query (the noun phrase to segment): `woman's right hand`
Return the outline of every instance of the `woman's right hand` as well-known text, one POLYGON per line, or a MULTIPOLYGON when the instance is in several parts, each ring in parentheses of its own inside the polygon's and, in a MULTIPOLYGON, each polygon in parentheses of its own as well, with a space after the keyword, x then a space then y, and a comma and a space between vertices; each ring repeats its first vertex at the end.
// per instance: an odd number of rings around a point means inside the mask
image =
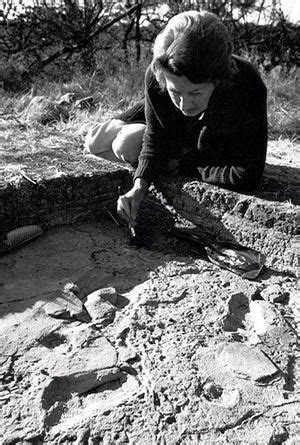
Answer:
POLYGON ((119 196, 117 203, 117 211, 120 217, 126 221, 131 227, 134 227, 136 223, 136 219, 138 210, 141 203, 148 188, 148 184, 145 180, 141 178, 136 178, 134 185, 126 194, 119 196))

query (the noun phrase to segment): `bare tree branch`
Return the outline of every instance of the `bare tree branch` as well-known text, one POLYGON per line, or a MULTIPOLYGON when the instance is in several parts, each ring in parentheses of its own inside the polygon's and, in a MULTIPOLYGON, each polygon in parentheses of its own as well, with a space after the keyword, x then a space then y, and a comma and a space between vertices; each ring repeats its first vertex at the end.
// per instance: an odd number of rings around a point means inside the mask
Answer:
POLYGON ((81 43, 71 46, 62 48, 41 62, 41 67, 44 67, 52 62, 58 58, 62 56, 70 53, 74 53, 82 49, 96 37, 101 33, 105 32, 107 30, 127 16, 131 14, 136 10, 138 6, 134 5, 123 13, 112 19, 107 23, 105 25, 101 26, 92 33, 85 39, 81 43))

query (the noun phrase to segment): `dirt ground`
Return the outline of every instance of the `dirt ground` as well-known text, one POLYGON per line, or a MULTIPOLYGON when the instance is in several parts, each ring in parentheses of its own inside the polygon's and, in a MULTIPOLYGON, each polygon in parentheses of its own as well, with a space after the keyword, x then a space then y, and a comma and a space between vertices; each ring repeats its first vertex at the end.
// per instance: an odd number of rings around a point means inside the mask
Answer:
POLYGON ((108 220, 100 223, 52 229, 39 239, 18 251, 2 257, 0 264, 2 285, 1 308, 1 366, 2 388, 1 394, 3 443, 154 444, 228 443, 245 444, 297 443, 299 401, 297 397, 296 370, 296 333, 293 324, 293 308, 296 304, 294 291, 295 279, 282 273, 264 272, 256 283, 247 281, 194 255, 179 255, 180 246, 166 242, 158 248, 136 250, 126 245, 123 229, 113 227, 108 220), (77 314, 85 311, 76 307, 61 319, 49 316, 49 304, 55 302, 61 306, 66 284, 69 290, 69 305, 86 301, 86 296, 98 289, 114 287, 118 297, 111 302, 103 300, 94 320, 77 314))
MULTIPOLYGON (((0 396, 0 435, 2 444, 134 444, 138 445, 213 444, 298 444, 300 435, 297 335, 297 319, 299 311, 296 288, 296 268, 270 267, 272 257, 256 281, 250 281, 215 265, 185 242, 165 235, 153 237, 147 247, 136 249, 128 244, 124 227, 117 226, 107 214, 97 221, 52 227, 34 242, 0 257, 0 313, 1 317, 0 396)), ((280 197, 295 209, 288 196, 297 199, 296 178, 297 143, 279 140, 271 143, 267 162, 269 171, 279 166, 290 187, 288 195, 280 197)), ((28 169, 25 151, 18 156, 4 153, 3 181, 15 181, 21 171, 35 181, 41 172, 37 166, 28 169)), ((53 154, 52 168, 59 164, 50 148, 47 153, 53 154)), ((12 144, 8 129, 5 140, 12 144)))

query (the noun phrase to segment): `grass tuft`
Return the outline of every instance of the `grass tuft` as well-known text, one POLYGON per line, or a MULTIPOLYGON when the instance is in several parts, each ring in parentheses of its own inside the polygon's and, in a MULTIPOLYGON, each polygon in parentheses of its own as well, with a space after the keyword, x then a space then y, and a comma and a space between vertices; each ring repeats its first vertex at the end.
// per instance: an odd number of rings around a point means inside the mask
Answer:
MULTIPOLYGON (((96 122, 102 122, 125 110, 143 97, 144 74, 149 61, 149 57, 142 60, 139 66, 135 63, 114 65, 110 62, 106 67, 88 75, 78 70, 70 82, 51 82, 39 79, 34 85, 34 95, 43 96, 55 102, 66 93, 73 93, 76 100, 89 96, 96 97, 95 106, 85 109, 76 108, 70 105, 68 119, 61 119, 58 112, 57 119, 49 119, 51 125, 69 137, 83 137, 89 126, 96 122)), ((268 89, 268 107, 269 135, 271 139, 288 138, 299 141, 300 133, 300 69, 285 73, 277 67, 268 74, 261 73, 268 89)), ((28 126, 37 126, 41 123, 41 119, 34 119, 30 122, 24 122, 29 103, 32 98, 31 93, 21 94, 14 94, 2 91, 1 96, 0 117, 9 117, 28 126)))
POLYGON ((300 134, 300 114, 299 110, 300 102, 300 68, 294 70, 289 73, 285 73, 281 70, 276 68, 267 75, 263 75, 263 77, 268 89, 268 111, 269 131, 270 137, 274 139, 280 137, 290 138, 294 140, 299 140, 300 134))

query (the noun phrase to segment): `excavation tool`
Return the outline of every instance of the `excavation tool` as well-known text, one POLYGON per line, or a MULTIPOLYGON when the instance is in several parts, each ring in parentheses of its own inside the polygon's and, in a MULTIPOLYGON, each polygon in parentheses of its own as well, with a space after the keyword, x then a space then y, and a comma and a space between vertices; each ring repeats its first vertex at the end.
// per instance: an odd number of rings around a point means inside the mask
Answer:
POLYGON ((40 226, 34 225, 29 225, 17 228, 7 233, 0 241, 0 256, 12 250, 22 246, 24 244, 42 235, 43 231, 40 226))
MULTIPOLYGON (((139 244, 137 240, 137 237, 136 232, 134 227, 133 227, 131 222, 128 223, 128 228, 129 236, 128 234, 129 240, 129 244, 136 246, 139 244)), ((118 186, 118 196, 121 197, 119 196, 123 195, 123 191, 121 186, 118 186)))
POLYGON ((209 242, 205 243, 197 234, 185 231, 185 230, 174 227, 169 230, 169 234, 174 236, 177 238, 190 241, 202 252, 204 250, 208 259, 219 267, 227 269, 247 279, 256 279, 263 269, 266 259, 263 254, 253 249, 244 246, 234 241, 225 241, 217 240, 213 242, 209 242))

